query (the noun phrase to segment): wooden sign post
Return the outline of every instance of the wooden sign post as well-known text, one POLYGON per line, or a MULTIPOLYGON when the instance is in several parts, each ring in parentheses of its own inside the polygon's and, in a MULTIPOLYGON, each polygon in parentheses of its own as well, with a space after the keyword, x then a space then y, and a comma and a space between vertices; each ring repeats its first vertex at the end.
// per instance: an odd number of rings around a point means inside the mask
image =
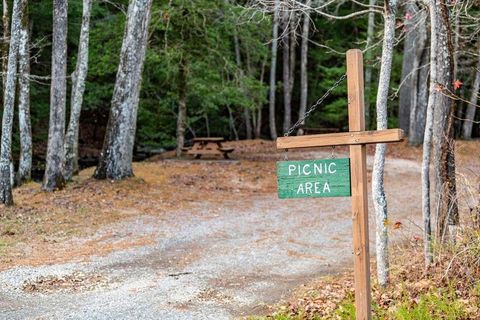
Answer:
MULTIPOLYGON (((404 136, 403 131, 399 129, 392 129, 376 131, 365 131, 364 89, 363 70, 363 52, 357 49, 347 50, 347 72, 349 133, 340 133, 285 137, 277 138, 277 149, 287 149, 345 145, 350 145, 350 176, 352 207, 355 293, 356 319, 362 320, 371 319, 371 296, 368 215, 368 205, 366 155, 366 145, 370 144, 402 141, 404 136)), ((305 175, 312 170, 310 166, 306 170, 305 175)), ((304 169, 297 169, 301 175, 304 169)), ((309 185, 313 191, 315 185, 309 185)), ((296 170, 291 167, 291 174, 296 170)), ((320 181, 319 188, 323 187, 320 181)), ((316 182, 310 180, 311 184, 316 182)))

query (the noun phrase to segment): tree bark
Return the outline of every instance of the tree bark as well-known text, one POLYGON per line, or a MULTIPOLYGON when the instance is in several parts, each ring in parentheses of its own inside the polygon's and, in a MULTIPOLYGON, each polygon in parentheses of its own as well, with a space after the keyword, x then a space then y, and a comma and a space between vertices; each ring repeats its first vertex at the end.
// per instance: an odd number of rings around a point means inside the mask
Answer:
POLYGON ((424 251, 425 265, 427 266, 433 263, 432 231, 431 224, 430 174, 431 148, 433 137, 434 113, 435 102, 437 95, 435 94, 437 81, 437 65, 438 63, 436 50, 438 41, 436 31, 438 27, 438 23, 436 7, 436 0, 424 0, 428 7, 430 15, 430 26, 431 30, 430 37, 430 78, 429 91, 423 147, 422 166, 421 178, 422 182, 422 211, 424 226, 424 251))
POLYGON ((32 137, 30 111, 30 84, 29 80, 30 72, 30 59, 29 36, 29 24, 28 5, 25 5, 22 20, 20 32, 19 52, 18 57, 19 61, 18 69, 19 67, 19 105, 18 103, 19 115, 20 145, 20 153, 19 166, 16 178, 16 185, 18 186, 31 179, 32 157, 32 137))
MULTIPOLYGON (((8 8, 9 3, 7 0, 3 0, 3 13, 2 17, 3 29, 2 50, 2 58, 8 56, 10 36, 10 27, 9 10, 9 6, 8 8)), ((6 77, 8 65, 8 59, 3 59, 2 64, 2 83, 4 91, 2 92, 5 92, 5 87, 6 77)))
POLYGON ((426 11, 420 10, 415 3, 409 3, 409 9, 414 17, 410 27, 415 29, 408 30, 413 33, 413 41, 412 45, 413 57, 410 84, 410 96, 411 100, 409 104, 410 108, 409 121, 409 144, 415 146, 422 143, 425 129, 426 108, 428 101, 428 92, 426 84, 428 77, 428 68, 426 68, 428 61, 428 50, 426 46, 427 39, 426 16, 426 11))
POLYGON ((14 0, 13 4, 11 30, 11 37, 9 45, 9 52, 7 66, 7 73, 5 81, 5 88, 3 104, 2 130, 0 154, 0 203, 7 205, 13 205, 11 165, 12 132, 14 112, 16 84, 17 65, 17 61, 20 39, 20 34, 22 15, 24 8, 27 4, 27 0, 14 0))
MULTIPOLYGON (((375 12, 371 11, 368 15, 367 38, 366 47, 367 49, 365 57, 367 61, 365 72, 365 86, 366 90, 365 95, 365 115, 366 127, 368 130, 371 126, 371 117, 370 97, 372 89, 372 83, 373 63, 372 59, 373 59, 372 51, 373 50, 369 49, 372 45, 374 37, 375 19, 375 12)), ((372 7, 376 5, 376 0, 369 0, 369 5, 372 7)))
POLYGON ((284 111, 283 132, 287 132, 291 125, 291 101, 290 78, 290 38, 288 33, 289 31, 289 16, 288 12, 283 14, 282 25, 284 34, 282 38, 283 52, 282 59, 283 57, 283 64, 282 68, 283 74, 283 85, 284 107, 284 111))
POLYGON ((296 13, 292 12, 290 15, 289 32, 290 32, 289 47, 289 80, 290 98, 290 102, 292 98, 295 80, 296 58, 297 39, 296 28, 296 19, 297 21, 296 13))
POLYGON ((434 93, 436 95, 434 112, 433 141, 433 157, 435 184, 435 202, 437 223, 436 234, 438 240, 445 241, 447 233, 452 236, 459 222, 458 209, 456 194, 455 167, 455 161, 454 150, 455 146, 454 137, 454 101, 448 97, 448 92, 453 92, 453 57, 452 34, 448 7, 444 0, 435 0, 438 25, 434 31, 437 37, 437 47, 431 47, 436 51, 437 61, 437 77, 436 81, 437 89, 434 93))
POLYGON ((95 172, 94 177, 98 179, 108 179, 119 180, 133 175, 132 166, 133 151, 136 128, 137 115, 143 68, 148 37, 148 28, 151 12, 152 0, 131 0, 129 4, 126 24, 120 57, 120 61, 116 79, 104 144, 99 163, 95 172))
POLYGON ((187 115, 187 107, 186 103, 187 97, 187 87, 186 70, 185 61, 182 60, 179 67, 178 90, 179 90, 178 105, 177 125, 176 136, 177 141, 176 156, 179 157, 181 156, 184 145, 185 131, 187 115))
POLYGON ((270 136, 274 141, 277 137, 276 121, 275 112, 275 104, 276 82, 276 68, 277 60, 278 38, 278 29, 279 21, 278 23, 279 13, 279 0, 275 0, 275 7, 273 15, 272 37, 271 52, 270 80, 269 97, 269 120, 270 136))
MULTIPOLYGON (((480 86, 480 55, 479 57, 476 70, 475 71, 474 83, 473 83, 471 95, 466 111, 465 117, 462 128, 462 135, 464 139, 471 139, 472 135, 472 129, 475 118, 476 109, 478 108, 477 105, 480 86)), ((480 45, 479 48, 480 49, 480 45)))
MULTIPOLYGON (((301 48, 300 76, 300 100, 299 119, 303 119, 305 115, 307 105, 308 97, 308 73, 307 69, 308 59, 308 46, 310 23, 310 15, 307 9, 303 15, 302 35, 301 48)), ((305 6, 310 7, 311 5, 311 0, 306 0, 305 6)), ((298 130, 298 135, 303 135, 303 129, 298 130)), ((305 123, 305 119, 301 123, 303 126, 305 123)))
POLYGON ((77 62, 76 68, 72 76, 72 87, 71 100, 70 117, 65 139, 65 165, 64 176, 66 180, 70 180, 74 174, 78 173, 78 147, 79 125, 80 116, 83 100, 83 96, 85 89, 85 81, 88 69, 88 55, 90 23, 91 10, 92 6, 92 0, 83 0, 83 15, 81 29, 77 62))
POLYGON ((64 151, 65 126, 66 92, 67 44, 67 29, 68 25, 67 20, 68 4, 68 0, 54 0, 53 27, 52 62, 52 71, 49 126, 48 141, 45 174, 42 188, 46 191, 50 192, 64 187, 65 183, 63 172, 65 162, 64 151))
MULTIPOLYGON (((407 135, 409 134, 410 123, 410 118, 413 96, 413 83, 416 76, 418 67, 414 69, 414 62, 417 52, 417 48, 415 44, 417 36, 416 23, 415 19, 405 19, 404 28, 406 29, 406 33, 404 41, 403 55, 401 79, 401 86, 399 94, 399 127, 404 130, 407 135)), ((406 3, 406 12, 410 14, 413 18, 416 15, 417 9, 416 3, 411 2, 406 3)))
POLYGON ((232 131, 233 132, 235 141, 238 141, 239 139, 238 133, 236 128, 235 126, 235 122, 233 116, 232 111, 230 107, 231 106, 227 106, 227 108, 229 115, 229 122, 230 128, 232 131))
MULTIPOLYGON (((377 144, 376 149, 372 174, 372 189, 373 199, 376 216, 376 239, 377 269, 378 281, 381 286, 385 286, 388 282, 389 273, 388 252, 388 233, 387 224, 388 220, 387 203, 384 188, 384 169, 386 149, 386 144, 377 144)), ((387 110, 388 94, 391 75, 393 55, 393 50, 395 38, 395 17, 397 6, 397 0, 390 0, 385 2, 384 17, 385 23, 380 72, 376 106, 377 116, 377 130, 387 129, 387 110)))
MULTIPOLYGON (((257 109, 257 114, 256 118, 254 134, 256 139, 260 139, 261 138, 262 120, 262 103, 259 103, 257 109)), ((262 63, 260 75, 260 83, 264 83, 265 70, 266 66, 266 56, 264 60, 262 63)))

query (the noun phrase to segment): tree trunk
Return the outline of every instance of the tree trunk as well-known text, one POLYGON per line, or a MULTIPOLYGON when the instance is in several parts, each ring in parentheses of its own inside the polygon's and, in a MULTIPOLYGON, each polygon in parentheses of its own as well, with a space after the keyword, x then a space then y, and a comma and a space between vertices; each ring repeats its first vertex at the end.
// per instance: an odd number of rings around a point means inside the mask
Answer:
MULTIPOLYGON (((365 81, 365 118, 367 131, 371 126, 371 117, 370 97, 372 89, 372 81, 373 61, 372 49, 369 49, 372 45, 374 37, 375 19, 375 12, 371 11, 368 15, 367 38, 366 46, 367 50, 365 59, 366 57, 365 81)), ((376 5, 376 0, 369 0, 369 5, 372 7, 376 5)))
POLYGON ((30 84, 29 80, 30 72, 29 24, 28 5, 25 5, 22 20, 20 34, 19 51, 18 56, 19 62, 19 105, 18 103, 19 115, 20 145, 20 155, 18 172, 16 176, 16 185, 18 186, 31 179, 32 157, 32 138, 30 112, 30 84))
POLYGON ((65 139, 65 165, 64 176, 66 180, 70 180, 73 175, 77 173, 79 169, 78 164, 78 147, 79 125, 80 116, 83 100, 83 96, 85 88, 85 81, 88 69, 88 50, 89 42, 90 20, 92 4, 92 0, 83 0, 83 15, 81 29, 77 62, 76 68, 72 77, 72 85, 71 102, 70 117, 65 139))
POLYGON ((290 34, 289 45, 289 82, 290 96, 290 100, 292 99, 295 79, 296 56, 297 41, 296 28, 296 19, 297 21, 296 13, 292 12, 290 15, 290 19, 289 30, 290 34))
MULTIPOLYGON (((240 43, 238 35, 236 28, 235 27, 234 36, 234 43, 236 62, 237 67, 240 73, 240 77, 244 78, 244 73, 242 69, 241 57, 240 48, 240 43)), ((246 139, 252 139, 252 130, 251 119, 250 110, 246 107, 244 107, 243 110, 244 119, 245 123, 245 129, 246 139)))
POLYGON ((143 67, 148 39, 148 27, 150 19, 152 0, 130 0, 120 58, 120 61, 116 79, 109 118, 107 126, 104 144, 99 163, 95 172, 94 177, 98 179, 108 179, 119 180, 133 175, 132 166, 133 150, 135 138, 136 124, 143 67))
POLYGON ((178 91, 179 89, 178 108, 177 122, 176 137, 177 143, 176 154, 177 158, 181 156, 183 147, 184 147, 185 131, 187 115, 187 108, 186 101, 187 97, 186 68, 185 63, 186 62, 182 61, 179 66, 178 91))
POLYGON ((424 249, 425 265, 427 266, 433 263, 432 231, 431 224, 430 174, 431 148, 433 135, 434 113, 435 101, 437 97, 436 93, 437 77, 437 65, 438 61, 437 56, 438 37, 436 31, 438 27, 438 17, 436 9, 436 0, 426 0, 425 2, 429 8, 430 14, 430 26, 431 30, 430 39, 430 78, 429 91, 423 147, 422 168, 421 176, 422 182, 422 212, 424 224, 424 249))
POLYGON ((428 68, 426 67, 428 63, 428 49, 426 46, 427 39, 426 14, 425 10, 420 10, 413 2, 408 5, 414 17, 415 17, 411 24, 411 28, 410 32, 414 33, 413 40, 413 48, 414 54, 410 81, 411 95, 409 122, 409 144, 414 146, 419 145, 423 142, 423 137, 425 129, 426 108, 428 101, 428 91, 426 85, 428 77, 428 68))
POLYGON ((239 139, 238 133, 235 126, 235 122, 233 116, 232 111, 230 107, 231 106, 227 106, 227 108, 229 115, 229 124, 232 131, 233 132, 235 141, 238 141, 239 139))
POLYGON ((52 71, 49 126, 48 141, 45 174, 42 188, 46 191, 50 192, 64 187, 65 183, 63 172, 65 162, 64 153, 65 124, 66 94, 67 42, 67 24, 68 0, 54 0, 53 27, 52 62, 52 71))
POLYGON ((273 15, 272 37, 271 52, 270 81, 269 96, 269 125, 271 137, 274 141, 277 137, 276 123, 275 116, 275 104, 276 82, 276 68, 277 60, 278 38, 278 33, 279 5, 279 0, 275 0, 275 7, 273 15))
POLYGON ((291 125, 291 101, 290 78, 290 38, 288 33, 289 31, 289 15, 286 13, 283 14, 282 24, 284 32, 285 33, 282 38, 283 52, 283 64, 282 68, 283 72, 283 82, 284 104, 284 112, 283 131, 287 132, 291 125))
MULTIPOLYGON (((308 97, 308 73, 307 69, 308 57, 308 46, 310 23, 310 15, 308 11, 309 10, 305 10, 303 18, 302 33, 301 51, 300 74, 300 100, 299 119, 303 119, 305 115, 307 105, 308 97)), ((305 6, 310 7, 311 5, 311 0, 306 0, 305 6)), ((298 135, 303 135, 303 129, 298 130, 298 135)), ((305 123, 305 119, 301 123, 303 126, 305 123)))
POLYGON ((3 0, 3 14, 2 18, 3 26, 3 36, 1 49, 2 65, 2 78, 3 92, 5 92, 6 77, 8 65, 8 59, 4 59, 4 57, 7 57, 9 53, 10 29, 9 9, 8 6, 9 2, 7 0, 3 0))
MULTIPOLYGON (((401 86, 399 94, 399 127, 404 130, 407 135, 409 134, 410 123, 410 118, 413 96, 413 83, 415 78, 416 78, 418 66, 415 69, 414 65, 417 54, 416 40, 417 36, 417 28, 423 27, 419 24, 416 28, 417 21, 413 19, 405 19, 404 26, 406 30, 406 33, 404 41, 403 56, 401 80, 401 86)), ((416 4, 412 2, 408 2, 406 5, 406 11, 410 16, 415 17, 418 10, 416 4)))
POLYGON ((435 9, 437 16, 437 24, 436 29, 431 30, 435 32, 437 39, 437 47, 431 47, 436 53, 437 64, 436 85, 435 97, 433 136, 433 157, 435 184, 435 201, 437 224, 437 239, 443 241, 448 232, 451 236, 459 222, 458 209, 456 195, 455 166, 454 147, 455 149, 454 136, 454 101, 447 96, 448 92, 453 92, 453 57, 452 32, 449 17, 449 10, 445 0, 435 0, 435 9))
POLYGON ((14 112, 16 84, 17 64, 17 58, 19 49, 22 12, 24 12, 24 8, 27 4, 27 0, 14 0, 13 4, 11 30, 12 39, 10 39, 7 69, 7 73, 5 81, 5 90, 4 95, 1 142, 0 157, 0 203, 7 205, 13 205, 11 165, 12 132, 14 112))
MULTIPOLYGON (((384 169, 386 149, 386 144, 377 144, 376 149, 372 174, 372 190, 374 207, 376 215, 376 239, 377 269, 378 281, 381 286, 385 286, 388 282, 389 273, 388 252, 388 233, 387 224, 388 220, 387 203, 384 188, 384 169)), ((395 17, 397 2, 396 0, 390 0, 385 2, 384 20, 385 22, 380 72, 376 106, 377 116, 377 130, 387 129, 387 110, 388 94, 391 75, 393 55, 393 50, 395 38, 395 17)))
MULTIPOLYGON (((478 63, 475 72, 475 76, 470 99, 469 103, 467 107, 464 121, 462 129, 462 135, 464 139, 471 139, 473 123, 475 119, 475 114, 477 107, 478 98, 480 86, 480 55, 479 56, 478 63)), ((479 52, 480 53, 480 49, 479 52)))
MULTIPOLYGON (((257 114, 254 133, 256 139, 260 139, 261 138, 262 120, 262 103, 259 103, 257 109, 257 114)), ((264 83, 265 70, 266 64, 266 56, 264 60, 262 63, 260 75, 260 83, 264 83)))

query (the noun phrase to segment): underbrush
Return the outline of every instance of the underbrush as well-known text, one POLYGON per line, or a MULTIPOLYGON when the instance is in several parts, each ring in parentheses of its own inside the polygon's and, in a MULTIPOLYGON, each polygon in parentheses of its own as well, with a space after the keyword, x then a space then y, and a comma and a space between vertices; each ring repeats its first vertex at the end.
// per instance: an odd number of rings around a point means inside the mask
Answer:
MULTIPOLYGON (((394 250, 391 254, 391 271, 390 284, 385 288, 379 287, 375 279, 373 269, 372 300, 372 319, 411 320, 427 320, 440 319, 455 320, 480 319, 480 230, 462 230, 458 235, 455 243, 447 246, 437 247, 435 254, 435 263, 427 268, 424 267, 424 262, 421 242, 413 241, 408 245, 394 250)), ((353 280, 349 274, 334 277, 324 278, 296 294, 297 298, 276 308, 277 309, 272 315, 253 319, 295 320, 340 319, 355 319, 353 280)))

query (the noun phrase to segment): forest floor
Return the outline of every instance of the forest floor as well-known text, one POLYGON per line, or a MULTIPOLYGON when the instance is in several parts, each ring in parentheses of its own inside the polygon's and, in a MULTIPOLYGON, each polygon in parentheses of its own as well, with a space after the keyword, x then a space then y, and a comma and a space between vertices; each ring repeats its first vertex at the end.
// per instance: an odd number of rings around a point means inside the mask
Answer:
MULTIPOLYGON (((31 183, 14 190, 16 206, 0 211, 0 319, 225 319, 269 312, 271 305, 290 296, 295 288, 317 277, 350 270, 352 266, 350 204, 350 198, 278 200, 276 193, 275 161, 283 159, 284 155, 276 151, 272 142, 264 141, 230 142, 235 149, 233 161, 211 160, 169 159, 170 153, 134 165, 135 177, 121 182, 98 181, 91 178, 94 169, 86 169, 64 190, 49 194, 42 192, 38 183, 31 183)), ((389 146, 385 177, 391 223, 392 245, 421 240, 421 210, 420 165, 421 149, 408 147, 401 143, 389 146)), ((479 182, 480 162, 480 142, 459 142, 457 149, 459 190, 463 196, 462 210, 473 204, 479 182)), ((312 151, 289 151, 289 159, 328 158, 331 154, 330 148, 312 151)), ((374 219, 370 201, 371 240, 374 238, 374 219)), ((336 148, 336 157, 347 157, 346 148, 336 148)), ((373 148, 369 148, 369 168, 371 168, 373 148)))

